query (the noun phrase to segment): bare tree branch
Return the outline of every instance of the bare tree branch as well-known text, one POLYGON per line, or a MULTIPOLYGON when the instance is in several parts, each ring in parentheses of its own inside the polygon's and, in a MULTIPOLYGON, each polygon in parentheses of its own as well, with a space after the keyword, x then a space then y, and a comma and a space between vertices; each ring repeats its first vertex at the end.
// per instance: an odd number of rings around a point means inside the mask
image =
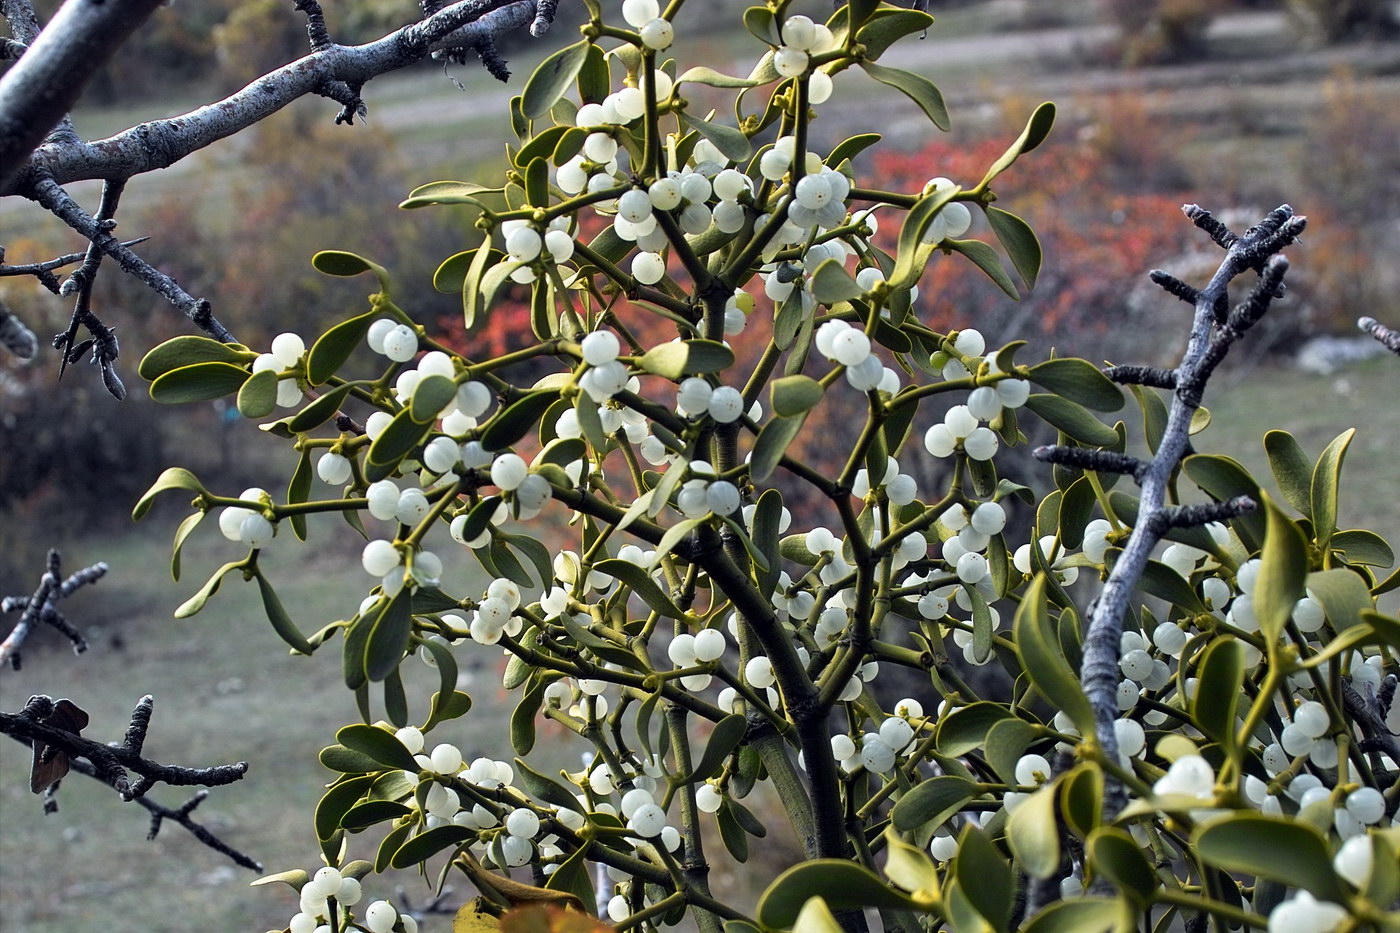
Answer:
POLYGON ((0 644, 0 667, 9 662, 17 671, 21 663, 20 650, 35 622, 43 622, 59 629, 72 643, 75 653, 81 653, 87 649, 87 642, 58 612, 55 606, 57 601, 68 596, 84 585, 94 583, 108 572, 107 563, 100 562, 77 572, 65 579, 60 578, 61 560, 57 550, 49 550, 46 569, 34 594, 28 597, 21 596, 0 598, 0 611, 6 612, 21 611, 21 617, 9 634, 0 644))
MULTIPOLYGON (((1175 388, 1167 425, 1154 457, 1133 474, 1142 488, 1138 519, 1095 604, 1085 637, 1080 681, 1095 713, 1097 742, 1106 758, 1116 761, 1118 744, 1113 724, 1118 715, 1116 692, 1120 678, 1119 659, 1124 613, 1155 545, 1170 527, 1228 518, 1254 506, 1247 499, 1233 500, 1216 508, 1179 510, 1165 502, 1170 479, 1188 450, 1190 424, 1212 373, 1232 345, 1263 315, 1272 300, 1282 294, 1282 279, 1289 263, 1277 253, 1296 239, 1307 222, 1285 204, 1243 234, 1237 235, 1197 205, 1184 205, 1185 214, 1227 252, 1224 260, 1205 287, 1194 293, 1194 318, 1187 349, 1170 378, 1134 380, 1159 385, 1168 382, 1175 388), (1261 273, 1258 282, 1245 302, 1226 312, 1228 284, 1251 268, 1261 273)), ((1117 780, 1106 780, 1105 814, 1116 814, 1126 802, 1125 790, 1117 780)), ((1035 452, 1040 459, 1055 462, 1071 456, 1042 448, 1035 452)), ((1171 293, 1181 298, 1183 289, 1159 281, 1171 293)))
POLYGON ((30 42, 20 33, 27 34, 33 17, 27 1, 7 0, 2 8, 17 40, 29 45, 21 57, 0 80, 0 190, 13 178, 31 153, 66 116, 88 80, 159 4, 161 0, 67 0, 46 29, 30 42))
POLYGON ((122 743, 105 744, 84 738, 76 732, 49 724, 47 720, 57 704, 50 697, 39 695, 32 698, 18 714, 0 712, 0 733, 42 745, 44 754, 62 753, 71 759, 84 758, 92 764, 99 779, 113 788, 125 802, 141 797, 155 784, 220 786, 238 781, 247 773, 247 762, 201 768, 166 765, 141 757, 141 747, 153 700, 149 695, 142 698, 132 715, 132 722, 122 743), (128 770, 139 775, 134 781, 129 778, 128 770))
POLYGON ((329 82, 343 82, 353 89, 378 76, 418 62, 435 49, 474 45, 482 36, 491 36, 528 25, 535 17, 534 0, 461 0, 442 9, 423 21, 403 27, 374 42, 358 46, 331 45, 264 75, 229 97, 177 117, 144 123, 106 139, 72 144, 52 143, 39 146, 8 182, 0 183, 0 196, 16 194, 33 197, 35 185, 44 178, 60 186, 80 180, 126 178, 167 167, 217 141, 239 133, 304 96, 318 93, 329 82))

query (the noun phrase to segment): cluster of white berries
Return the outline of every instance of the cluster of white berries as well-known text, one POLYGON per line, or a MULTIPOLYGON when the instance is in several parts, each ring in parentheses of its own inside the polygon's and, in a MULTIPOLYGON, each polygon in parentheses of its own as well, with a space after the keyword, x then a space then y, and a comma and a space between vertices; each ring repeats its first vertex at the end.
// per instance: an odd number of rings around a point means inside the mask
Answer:
POLYGON ((886 366, 874 352, 870 338, 865 332, 840 319, 831 319, 820 326, 814 336, 814 342, 819 353, 834 363, 845 367, 845 376, 849 384, 858 391, 865 392, 877 389, 890 395, 896 394, 901 386, 898 373, 886 366))
MULTIPOLYGON (((219 528, 224 537, 231 541, 256 549, 266 547, 276 535, 276 525, 260 511, 238 506, 221 509, 218 520, 219 528)), ((249 487, 238 496, 239 500, 249 502, 271 502, 268 492, 258 487, 249 487)))
POLYGON ((280 407, 288 408, 297 405, 303 398, 294 370, 306 352, 304 340, 295 333, 285 332, 274 338, 270 347, 270 352, 261 354, 252 362, 251 373, 256 374, 263 371, 273 371, 279 374, 276 403, 280 407))
POLYGON ((923 707, 915 698, 904 698, 896 704, 894 713, 882 721, 877 730, 856 737, 843 733, 834 734, 830 740, 833 755, 844 770, 849 774, 861 767, 872 773, 884 774, 892 770, 901 758, 911 752, 915 744, 916 728, 923 719, 923 707))
MULTIPOLYGON (((342 923, 350 918, 350 909, 359 904, 363 896, 362 886, 358 879, 333 867, 326 866, 319 869, 300 889, 299 912, 291 917, 288 933, 330 933, 330 900, 335 900, 342 923)), ((410 914, 400 914, 388 901, 378 900, 367 905, 361 914, 359 924, 370 933, 389 933, 397 927, 405 933, 417 933, 417 922, 410 914)))

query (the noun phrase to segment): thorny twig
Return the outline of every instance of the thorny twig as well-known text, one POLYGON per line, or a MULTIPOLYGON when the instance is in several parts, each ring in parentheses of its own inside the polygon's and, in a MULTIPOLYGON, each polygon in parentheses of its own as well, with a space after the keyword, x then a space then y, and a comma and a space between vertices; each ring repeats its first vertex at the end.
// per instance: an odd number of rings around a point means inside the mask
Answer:
POLYGON ((107 563, 100 562, 77 572, 64 579, 60 579, 60 557, 57 550, 49 550, 46 569, 34 594, 28 597, 17 596, 0 599, 0 612, 22 611, 19 621, 0 645, 0 669, 8 662, 16 671, 21 665, 20 651, 36 621, 51 625, 68 637, 76 654, 87 650, 87 642, 58 611, 55 604, 59 599, 65 598, 84 585, 94 583, 108 572, 107 563))
MULTIPOLYGON (((1233 500, 1220 508, 1190 512, 1165 503, 1170 479, 1188 450, 1191 419, 1200 404, 1208 380, 1233 343, 1265 314, 1272 300, 1282 294, 1282 280, 1289 263, 1279 252, 1298 238, 1307 221, 1283 204, 1242 235, 1235 234, 1198 205, 1184 205, 1185 214, 1227 252, 1225 258, 1205 287, 1193 292, 1195 312, 1187 349, 1168 381, 1155 372, 1126 367, 1111 368, 1109 375, 1121 382, 1138 382, 1141 374, 1152 378, 1140 380, 1157 386, 1167 381, 1175 388, 1168 421, 1155 454, 1141 471, 1132 471, 1142 490, 1138 519, 1093 608, 1084 641, 1081 682, 1094 713, 1096 741, 1106 758, 1116 761, 1118 744, 1113 724, 1118 714, 1116 692, 1120 677, 1119 659, 1124 613, 1155 545, 1170 526, 1218 520, 1252 507, 1252 502, 1233 500), (1227 310, 1227 285, 1251 268, 1261 276, 1244 303, 1227 310)), ((1110 776, 1106 780, 1104 809, 1106 817, 1117 814, 1126 803, 1126 789, 1110 776)), ((1152 279, 1179 298, 1184 293, 1178 282, 1154 275, 1152 279)), ((1057 460, 1056 447, 1035 452, 1042 459, 1057 460)))

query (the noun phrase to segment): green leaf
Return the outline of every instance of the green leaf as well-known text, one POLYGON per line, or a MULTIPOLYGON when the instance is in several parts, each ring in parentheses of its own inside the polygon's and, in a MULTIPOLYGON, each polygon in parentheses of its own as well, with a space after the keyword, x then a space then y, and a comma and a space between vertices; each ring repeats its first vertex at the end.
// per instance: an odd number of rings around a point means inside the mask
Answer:
POLYGON ((567 857, 549 877, 544 887, 549 890, 571 893, 586 905, 596 904, 596 896, 591 877, 591 863, 588 858, 590 847, 584 844, 567 857))
POLYGON ((925 30, 933 23, 934 18, 925 12, 918 10, 901 10, 895 11, 883 10, 877 15, 856 31, 856 41, 865 46, 865 56, 872 60, 877 59, 895 42, 908 35, 925 30))
POLYGON ((753 482, 763 482, 771 476, 791 443, 799 434, 806 419, 806 414, 792 417, 773 417, 762 426, 755 442, 750 463, 750 472, 753 482))
POLYGON ((1060 504, 1058 526, 1062 544, 1065 548, 1074 549, 1081 547, 1084 531, 1093 514, 1097 501, 1093 485, 1088 476, 1081 476, 1064 490, 1060 504))
POLYGON ((470 330, 474 326, 478 315, 484 312, 487 301, 484 294, 483 281, 488 268, 494 268, 506 255, 491 248, 488 236, 474 252, 462 282, 461 289, 464 313, 464 328, 470 330))
POLYGON ((188 537, 204 518, 207 513, 203 511, 195 511, 184 518, 178 527, 173 539, 171 565, 172 580, 179 581, 181 568, 181 554, 183 546, 188 537))
POLYGON ((498 194, 501 190, 470 182, 456 181, 437 181, 416 187, 409 194, 408 198, 398 206, 402 209, 414 209, 432 205, 454 205, 467 204, 482 207, 481 194, 498 194))
POLYGON ((413 756, 394 734, 386 729, 361 723, 343 726, 336 734, 336 740, 339 745, 374 761, 385 767, 417 773, 420 769, 413 756))
POLYGON ((440 374, 430 374, 421 379, 414 390, 409 409, 411 419, 420 424, 431 424, 448 404, 456 397, 457 386, 451 378, 440 374))
POLYGON ((864 291, 850 274, 846 271, 842 262, 835 259, 827 259, 820 264, 813 274, 809 283, 809 289, 817 301, 823 304, 830 305, 863 297, 864 291))
POLYGON ((216 570, 201 588, 191 597, 183 603, 174 611, 173 617, 179 619, 187 618, 199 612, 207 601, 211 597, 218 591, 224 576, 233 571, 243 569, 245 565, 244 561, 227 562, 216 570))
POLYGON ((1117 411, 1123 407, 1124 401, 1121 390, 1096 367, 1085 360, 1071 357, 1062 357, 1044 361, 1031 367, 1028 373, 1029 379, 1053 393, 1095 410, 1107 412, 1117 411))
POLYGON ((994 249, 986 243, 975 239, 960 240, 949 238, 943 240, 939 245, 964 255, 987 274, 1007 295, 1016 300, 1020 300, 1020 296, 1014 284, 1003 267, 999 257, 994 249))
POLYGON ((153 504, 155 497, 163 492, 174 489, 183 489, 202 494, 208 493, 194 474, 184 468, 170 467, 163 471, 157 479, 138 501, 133 509, 132 516, 133 521, 139 521, 146 515, 153 504))
POLYGON ((389 601, 374 621, 368 635, 364 663, 366 675, 371 682, 382 681, 398 667, 408 646, 412 628, 411 590, 406 584, 389 601))
POLYGON ((306 379, 312 385, 319 385, 330 379, 364 340, 370 326, 380 315, 372 311, 338 323, 329 329, 316 340, 306 357, 306 379))
MULTIPOLYGON (((1224 456, 1200 454, 1187 457, 1183 462, 1183 470, 1192 481, 1215 500, 1226 501, 1240 495, 1248 496, 1257 503, 1261 495, 1260 488, 1247 469, 1236 461, 1224 456)), ((1230 525, 1239 535, 1246 549, 1253 551, 1260 547, 1265 537, 1266 519, 1257 509, 1231 520, 1230 525)))
POLYGON ((991 227, 998 240, 1006 250, 1016 270, 1029 290, 1033 288, 1043 261, 1043 254, 1039 241, 1031 227, 1020 217, 1002 209, 985 205, 984 210, 991 227))
MULTIPOLYGON (((760 592, 768 593, 774 591, 781 568, 779 561, 779 527, 782 523, 783 501, 781 493, 775 488, 764 491, 758 498, 752 520, 753 535, 751 539, 758 554, 753 556, 756 567, 755 580, 760 592)), ((743 530, 741 526, 736 532, 741 534, 742 541, 743 530)))
POLYGON ((653 568, 659 565, 661 560, 667 555, 684 539, 703 523, 705 519, 686 519, 668 528, 656 548, 656 552, 649 566, 653 568))
POLYGON ((371 444, 366 455, 367 477, 373 481, 383 478, 393 472, 399 462, 422 443, 431 430, 431 425, 415 421, 409 407, 399 411, 381 433, 371 444))
POLYGON ((1330 443, 1319 458, 1312 474, 1311 489, 1311 517, 1313 521, 1314 531, 1319 547, 1325 550, 1336 527, 1338 491, 1341 467, 1348 447, 1357 430, 1351 428, 1341 434, 1330 443))
POLYGON ((1127 831, 1115 826, 1103 826, 1090 835, 1086 848, 1091 869, 1105 877, 1140 909, 1151 901, 1159 885, 1159 879, 1143 854, 1140 846, 1127 831))
POLYGON ((313 648, 293 622, 270 584, 260 572, 256 575, 265 611, 274 630, 279 637, 296 651, 305 655, 312 655, 313 648))
POLYGON ((232 363, 212 361, 183 366, 166 372, 156 378, 150 385, 149 392, 152 399, 163 404, 176 404, 217 399, 237 392, 250 377, 249 371, 232 363))
MULTIPOLYGON (((611 76, 607 57, 601 47, 592 45, 577 80, 577 86, 580 100, 584 103, 601 103, 611 91, 611 76)), ((595 10, 595 18, 601 15, 601 10, 595 10)), ((591 903, 586 898, 584 903, 591 903)))
POLYGON ((587 40, 582 40, 550 55, 539 65, 526 82, 522 94, 522 109, 525 116, 532 120, 544 116, 574 83, 588 57, 590 44, 587 40))
POLYGON ((528 167, 535 161, 541 159, 547 160, 552 157, 556 147, 563 136, 578 128, 573 126, 554 125, 549 127, 538 133, 515 154, 515 165, 522 167, 528 167))
POLYGON ((752 146, 747 136, 741 131, 735 128, 710 122, 688 115, 685 119, 686 123, 712 144, 728 159, 735 162, 744 162, 752 156, 752 146))
POLYGON ((764 83, 761 79, 753 77, 741 77, 724 74, 706 66, 696 66, 688 69, 677 77, 674 82, 676 86, 689 82, 713 87, 730 89, 754 87, 764 83))
POLYGON ((469 542, 473 541, 490 527, 491 519, 497 509, 503 504, 503 500, 498 496, 489 496, 482 499, 472 507, 468 514, 462 530, 462 540, 469 542))
POLYGON ((326 250, 314 254, 311 261, 315 269, 324 274, 340 277, 352 277, 368 271, 373 273, 379 281, 381 292, 388 293, 388 273, 383 267, 356 254, 344 251, 326 250))
POLYGON ((1096 764, 1082 763, 1064 774, 1060 780, 1061 794, 1060 806, 1066 826, 1081 839, 1085 838, 1101 823, 1104 788, 1104 778, 1102 770, 1096 764))
POLYGON ((303 433, 313 430, 334 416, 353 388, 352 384, 348 383, 329 390, 314 400, 290 419, 287 423, 288 429, 295 433, 303 433))
POLYGON ((1347 564, 1387 568, 1393 565, 1395 561, 1394 553, 1387 541, 1379 535, 1364 529, 1349 529, 1334 533, 1329 546, 1336 552, 1341 552, 1347 564))
POLYGON ((845 160, 853 159, 861 152, 880 141, 882 135, 875 133, 867 133, 854 136, 845 140, 832 149, 826 160, 826 164, 833 168, 840 166, 845 160))
POLYGON ((543 703, 545 684, 537 683, 527 690, 511 714, 509 725, 509 735, 512 747, 518 755, 526 755, 532 751, 536 740, 536 732, 535 719, 543 703))
POLYGON ((663 617, 678 619, 685 617, 685 613, 643 568, 626 560, 616 559, 607 559, 593 564, 593 570, 614 577, 626 585, 651 609, 663 617))
POLYGON ((904 832, 912 832, 928 826, 941 826, 969 800, 981 793, 977 784, 964 778, 953 775, 940 775, 925 780, 914 787, 898 800, 891 813, 893 827, 904 832))
POLYGON ((737 748, 746 736, 748 727, 746 718, 740 714, 732 714, 721 719, 715 726, 706 745, 704 753, 690 775, 684 777, 687 784, 705 780, 719 772, 724 762, 737 748))
POLYGON ((1004 933, 1008 926, 1013 905, 1013 881, 1009 865, 1001 856, 987 834, 970 824, 959 835, 958 852, 954 866, 954 874, 963 894, 977 912, 999 933, 1004 933))
POLYGON ((923 272, 935 245, 923 243, 923 237, 938 212, 953 199, 960 189, 954 186, 939 189, 918 199, 906 214, 898 237, 895 264, 888 277, 889 287, 894 290, 908 289, 916 283, 923 272))
POLYGON ((943 98, 937 87, 921 75, 901 69, 878 65, 870 61, 860 61, 860 66, 870 77, 881 83, 894 88, 910 98, 940 130, 947 132, 950 128, 950 120, 943 98))
POLYGON ((1009 784, 1015 783, 1015 771, 1017 762, 1037 736, 1035 728, 1019 718, 1008 717, 992 725, 985 736, 984 747, 987 762, 1002 779, 1009 784))
POLYGON ((250 886, 258 886, 280 882, 288 885, 299 892, 311 878, 304 869, 294 869, 263 876, 250 883, 250 886))
POLYGON ((430 706, 429 724, 434 724, 461 717, 470 711, 472 704, 471 697, 463 691, 455 690, 449 694, 437 693, 433 696, 430 706))
POLYGON ((1014 716, 1004 705, 985 701, 977 701, 960 708, 946 716, 938 726, 937 739, 938 750, 945 756, 954 757, 961 756, 982 746, 990 729, 996 724, 1014 716))
POLYGON ((732 806, 733 802, 730 798, 725 798, 716 814, 717 822, 723 844, 735 861, 742 863, 747 861, 749 852, 748 837, 738 822, 732 806))
POLYGON ((1120 903, 1116 898, 1087 896, 1066 900, 1056 901, 1036 914, 1023 928, 1023 933, 1108 933, 1119 929, 1120 903))
POLYGON ((360 776, 345 779, 331 787, 317 804, 314 816, 314 827, 318 840, 328 840, 340 827, 341 820, 346 812, 367 792, 374 778, 370 776, 360 776))
POLYGON ((791 417, 803 414, 815 407, 824 397, 824 389, 818 381, 806 375, 795 375, 779 378, 770 384, 770 400, 773 411, 780 417, 791 417))
POLYGON ((940 887, 937 869, 926 851, 903 840, 892 829, 887 829, 884 835, 887 847, 888 856, 884 870, 888 878, 898 886, 922 896, 935 896, 940 887))
POLYGON ((1024 671, 1038 691, 1055 707, 1065 712, 1085 736, 1093 734, 1095 724, 1092 710, 1078 680, 1061 652, 1057 637, 1051 629, 1045 592, 1045 575, 1037 574, 1027 589, 1017 610, 1013 627, 1017 651, 1024 671))
POLYGON ((1041 103, 1032 114, 1019 137, 988 170, 980 185, 985 186, 1012 165, 1019 156, 1038 147, 1048 135, 1054 122, 1056 111, 1055 104, 1049 101, 1041 103))
POLYGON ((1244 647, 1240 641, 1230 636, 1222 636, 1213 640, 1202 655, 1197 672, 1198 682, 1197 692, 1191 701, 1191 714, 1203 733, 1233 754, 1238 710, 1245 673, 1244 647))
POLYGON ((782 873, 763 893, 758 904, 756 918, 766 929, 790 929, 808 898, 819 895, 824 897, 831 908, 837 910, 865 908, 888 909, 908 909, 917 907, 918 903, 911 898, 894 890, 880 877, 859 864, 843 859, 816 859, 799 864, 782 873))
POLYGON ((425 861, 445 849, 458 846, 477 837, 477 831, 466 827, 455 825, 444 825, 418 834, 403 844, 390 858, 390 866, 397 869, 407 868, 425 861))
POLYGON ((569 810, 577 810, 580 806, 574 795, 558 782, 533 769, 520 758, 515 758, 514 767, 518 783, 534 797, 543 802, 569 810))
POLYGON ((793 933, 843 933, 844 929, 836 919, 822 896, 818 895, 808 899, 801 909, 792 927, 793 933))
POLYGON ((1264 443, 1273 475, 1286 501, 1305 516, 1311 517, 1311 494, 1310 489, 1312 468, 1301 448, 1291 434, 1282 430, 1271 430, 1264 435, 1264 443))
POLYGON ((1261 494, 1267 517, 1267 531, 1261 555, 1261 564, 1254 592, 1253 607, 1261 632, 1271 645, 1278 641, 1298 599, 1303 596, 1308 564, 1307 542, 1302 532, 1295 523, 1282 513, 1267 494, 1261 494))
POLYGON ((1363 612, 1375 608, 1367 584, 1357 573, 1347 569, 1335 569, 1307 574, 1305 589, 1322 604, 1328 619, 1339 633, 1359 623, 1363 612))
POLYGON ((248 418, 261 418, 271 413, 275 409, 278 392, 278 373, 272 370, 262 370, 246 380, 237 393, 236 406, 241 415, 248 418))
POLYGON ((201 336, 187 335, 170 339, 151 349, 142 359, 138 367, 138 373, 144 379, 151 381, 166 373, 186 366, 208 362, 222 362, 236 365, 250 362, 257 357, 254 353, 201 336))
POLYGON ((644 371, 677 381, 688 375, 720 372, 733 365, 735 358, 732 350, 717 341, 698 340, 676 341, 660 344, 636 359, 636 365, 644 371))
POLYGON ((1007 839, 1016 861, 1027 874, 1036 879, 1047 879, 1059 870, 1061 859, 1059 829, 1056 822, 1055 806, 1059 788, 1058 783, 1052 783, 1032 793, 1012 812, 1007 822, 1007 839))
POLYGON ((1118 441, 1117 433, 1099 421, 1086 409, 1075 402, 1057 395, 1045 393, 1029 395, 1026 406, 1040 418, 1080 443, 1095 447, 1110 448, 1118 441))
POLYGON ((558 389, 545 389, 527 393, 498 412, 486 426, 480 438, 480 442, 486 450, 493 452, 504 450, 524 437, 559 396, 558 389))
POLYGON ((1301 820, 1244 812, 1234 813, 1198 826, 1192 834, 1191 847, 1206 861, 1226 871, 1253 874, 1307 890, 1319 899, 1342 903, 1347 903, 1346 891, 1335 875, 1327 842, 1320 832, 1301 820))
POLYGON ((339 827, 349 832, 361 831, 379 823, 396 819, 413 812, 408 806, 400 802, 388 800, 371 800, 354 806, 343 815, 339 827))

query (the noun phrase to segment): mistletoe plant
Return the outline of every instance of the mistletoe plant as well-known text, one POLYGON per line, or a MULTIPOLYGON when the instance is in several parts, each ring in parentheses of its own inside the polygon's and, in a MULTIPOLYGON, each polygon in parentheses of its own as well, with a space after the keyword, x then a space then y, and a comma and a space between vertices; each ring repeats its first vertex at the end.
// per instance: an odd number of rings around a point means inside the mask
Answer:
POLYGON ((874 909, 887 929, 1088 931, 1143 928, 1400 929, 1395 668, 1400 622, 1374 610, 1394 555, 1377 534, 1336 528, 1338 475, 1350 431, 1311 464, 1287 433, 1265 439, 1283 499, 1277 504, 1237 462, 1192 448, 1210 371, 1282 292, 1283 250, 1304 225, 1284 206, 1238 237, 1197 207, 1187 213, 1227 251, 1218 274, 1200 289, 1158 273, 1158 284, 1196 308, 1190 340, 1178 368, 1111 367, 1055 356, 1030 366, 1022 340, 994 347, 975 328, 931 329, 916 285, 928 263, 972 261, 1014 297, 1017 289, 992 244, 965 235, 979 217, 1029 287, 1042 259, 1026 222, 994 204, 996 179, 1047 136, 1055 109, 1044 103, 981 180, 934 177, 917 193, 861 185, 852 160, 880 137, 867 133, 815 152, 812 130, 842 73, 858 68, 946 128, 943 99, 925 77, 877 62, 891 44, 932 24, 928 14, 865 0, 843 4, 822 24, 775 0, 742 13, 763 54, 745 77, 667 59, 684 1, 624 0, 618 25, 593 1, 580 41, 549 56, 511 103, 510 167, 499 185, 441 181, 415 190, 403 206, 460 205, 479 213, 480 244, 443 262, 435 285, 462 295, 468 334, 512 293, 528 290, 533 341, 487 360, 437 339, 395 302, 386 270, 347 252, 318 253, 321 272, 378 278, 368 311, 337 323, 311 342, 283 333, 266 353, 192 336, 158 346, 140 365, 157 401, 233 396, 250 419, 296 409, 262 428, 300 453, 286 493, 217 494, 184 469, 167 470, 135 509, 138 518, 162 490, 194 492, 174 553, 208 514, 247 555, 222 566, 176 616, 195 614, 230 573, 256 581, 275 631, 302 655, 339 642, 345 681, 363 712, 319 757, 335 775, 313 819, 326 866, 275 875, 301 892, 291 932, 415 930, 415 919, 382 900, 360 907, 368 873, 417 865, 440 886, 458 869, 482 892, 457 918, 463 929, 533 900, 603 914, 621 928, 670 926, 688 912, 702 932, 860 930, 874 909), (305 537, 311 513, 338 513, 361 535, 369 594, 307 636, 275 595, 262 555, 275 537, 305 537), (768 784, 808 859, 777 876, 753 909, 709 885, 713 859, 745 861, 768 828, 748 804, 768 784), (464 760, 459 658, 503 653, 514 758, 464 760), (1042 497, 998 471, 997 456, 1045 425, 1059 440, 1040 449, 1042 497), (442 682, 416 717, 399 668, 413 654, 435 665, 442 682), (1150 460, 1129 454, 1127 428, 1095 417, 1124 406, 1123 383, 1140 406, 1150 460), (536 749, 540 725, 577 739, 584 766, 536 749), (879 678, 896 666, 917 672, 923 687, 895 700, 879 678), (690 103, 733 91, 733 123, 690 103), (1232 308, 1225 287, 1250 272, 1259 282, 1232 308), (374 860, 347 860, 353 836, 369 836, 374 860), (453 587, 476 564, 490 582, 467 593, 453 587))

